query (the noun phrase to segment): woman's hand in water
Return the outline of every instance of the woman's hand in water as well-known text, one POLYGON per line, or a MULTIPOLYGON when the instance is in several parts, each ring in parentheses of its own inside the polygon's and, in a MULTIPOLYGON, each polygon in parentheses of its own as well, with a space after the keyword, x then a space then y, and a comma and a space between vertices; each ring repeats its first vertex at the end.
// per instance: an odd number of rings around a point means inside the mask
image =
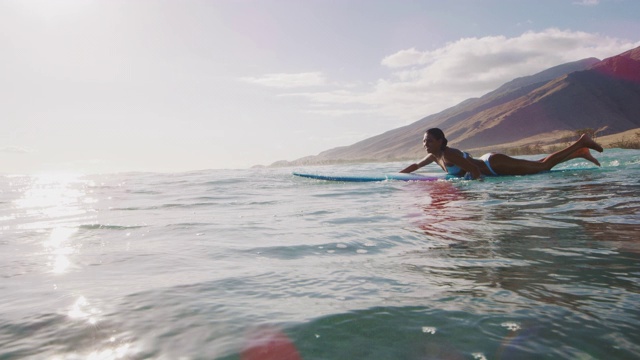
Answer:
POLYGON ((476 167, 475 169, 466 173, 464 177, 465 180, 483 180, 484 177, 478 168, 476 167))

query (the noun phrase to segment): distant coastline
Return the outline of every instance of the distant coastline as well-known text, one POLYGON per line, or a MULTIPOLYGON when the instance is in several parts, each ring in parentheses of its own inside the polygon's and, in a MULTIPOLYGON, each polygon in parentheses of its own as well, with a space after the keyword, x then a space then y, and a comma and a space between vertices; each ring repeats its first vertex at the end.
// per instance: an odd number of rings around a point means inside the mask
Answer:
MULTIPOLYGON (((564 141, 556 140, 555 142, 542 144, 543 143, 524 143, 522 144, 512 143, 496 146, 490 150, 486 149, 472 149, 468 151, 474 156, 479 156, 489 151, 494 151, 516 156, 521 155, 527 155, 546 154, 554 152, 558 148, 564 147, 569 141, 564 141)), ((354 164, 386 162, 407 161, 412 161, 417 160, 413 157, 393 158, 386 159, 366 158, 354 160, 333 160, 327 159, 319 161, 312 156, 310 156, 311 161, 305 162, 306 157, 292 161, 283 160, 275 162, 269 165, 256 165, 251 168, 269 168, 299 166, 312 166, 354 164)), ((640 128, 633 129, 615 134, 600 136, 594 138, 606 149, 616 148, 627 149, 640 149, 640 128)), ((572 132, 567 131, 561 136, 556 133, 548 135, 552 137, 574 139, 578 136, 572 136, 572 132)))
POLYGON ((420 140, 426 128, 438 127, 444 130, 451 146, 467 151, 476 156, 492 151, 516 155, 549 153, 575 139, 576 133, 582 130, 590 130, 604 148, 640 148, 640 46, 618 55, 602 60, 589 58, 553 67, 536 74, 515 79, 478 98, 467 99, 457 105, 409 124, 363 140, 351 145, 329 149, 318 154, 289 161, 283 160, 272 163, 268 167, 298 166, 415 160, 425 155, 420 140))

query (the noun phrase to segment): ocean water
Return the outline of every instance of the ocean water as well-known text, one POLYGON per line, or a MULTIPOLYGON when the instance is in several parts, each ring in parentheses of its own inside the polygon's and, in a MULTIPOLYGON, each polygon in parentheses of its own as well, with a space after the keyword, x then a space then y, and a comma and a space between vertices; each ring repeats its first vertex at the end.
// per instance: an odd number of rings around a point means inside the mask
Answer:
POLYGON ((601 168, 576 160, 557 167, 558 171, 530 176, 490 178, 483 181, 467 181, 343 183, 294 178, 290 172, 345 173, 395 172, 407 164, 389 163, 282 169, 211 170, 182 173, 137 173, 94 175, 0 176, 0 359, 255 359, 246 351, 253 346, 273 346, 271 354, 293 348, 302 359, 640 359, 640 150, 609 150, 597 155, 601 168))

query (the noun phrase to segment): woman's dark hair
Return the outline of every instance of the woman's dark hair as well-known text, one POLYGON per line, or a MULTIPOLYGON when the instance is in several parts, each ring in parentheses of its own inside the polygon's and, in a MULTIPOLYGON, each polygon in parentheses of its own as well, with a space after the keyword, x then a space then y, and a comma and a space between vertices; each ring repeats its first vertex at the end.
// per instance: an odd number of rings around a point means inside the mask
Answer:
POLYGON ((438 128, 431 128, 426 131, 427 134, 429 134, 438 140, 443 140, 441 147, 441 150, 444 150, 447 146, 448 141, 447 140, 442 130, 438 128))

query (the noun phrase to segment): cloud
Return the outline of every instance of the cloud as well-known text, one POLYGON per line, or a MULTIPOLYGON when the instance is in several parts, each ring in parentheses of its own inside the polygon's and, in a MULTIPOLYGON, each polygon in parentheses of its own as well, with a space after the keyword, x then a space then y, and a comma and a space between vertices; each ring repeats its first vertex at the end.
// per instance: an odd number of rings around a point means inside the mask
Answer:
POLYGON ((575 1, 571 4, 577 5, 586 6, 595 6, 599 5, 600 1, 601 0, 581 0, 579 1, 575 1))
POLYGON ((402 50, 394 54, 390 55, 386 57, 382 60, 382 64, 388 67, 392 68, 409 66, 426 62, 425 53, 418 51, 414 48, 411 48, 406 50, 402 50))
POLYGON ((33 152, 33 150, 29 148, 24 147, 12 146, 3 146, 5 147, 0 147, 0 153, 7 153, 22 154, 29 153, 33 152))
POLYGON ((591 57, 606 58, 640 46, 640 42, 632 42, 585 32, 553 29, 537 32, 526 32, 516 37, 496 36, 460 39, 433 50, 420 51, 414 47, 399 51, 383 58, 380 63, 390 71, 384 77, 372 82, 367 86, 351 87, 342 86, 335 82, 327 83, 324 89, 316 91, 290 91, 278 96, 302 98, 308 101, 308 112, 329 116, 377 116, 392 119, 398 127, 457 104, 466 99, 483 95, 516 78, 534 74, 554 66, 591 57))
POLYGON ((306 87, 321 86, 326 84, 326 80, 323 74, 319 72, 308 72, 304 73, 281 73, 267 74, 260 77, 244 77, 239 80, 268 87, 287 88, 293 88, 306 87))

